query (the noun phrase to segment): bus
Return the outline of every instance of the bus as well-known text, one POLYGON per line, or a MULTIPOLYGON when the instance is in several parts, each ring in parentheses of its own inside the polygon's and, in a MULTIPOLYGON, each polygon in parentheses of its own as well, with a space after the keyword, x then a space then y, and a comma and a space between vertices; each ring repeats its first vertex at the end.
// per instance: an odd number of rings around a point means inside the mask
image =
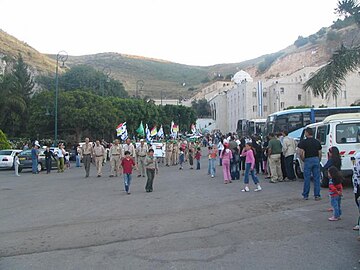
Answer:
POLYGON ((336 114, 345 113, 355 113, 360 112, 360 106, 352 106, 348 107, 340 107, 318 108, 291 109, 277 112, 269 115, 267 118, 265 126, 265 134, 273 133, 277 133, 281 132, 285 130, 289 132, 289 136, 293 138, 300 138, 302 132, 304 127, 309 124, 319 122, 324 120, 328 116, 336 114))
POLYGON ((240 137, 245 136, 251 136, 255 134, 260 135, 264 134, 264 130, 266 121, 266 119, 253 119, 249 120, 243 119, 239 119, 237 125, 237 129, 236 131, 237 133, 240 137))

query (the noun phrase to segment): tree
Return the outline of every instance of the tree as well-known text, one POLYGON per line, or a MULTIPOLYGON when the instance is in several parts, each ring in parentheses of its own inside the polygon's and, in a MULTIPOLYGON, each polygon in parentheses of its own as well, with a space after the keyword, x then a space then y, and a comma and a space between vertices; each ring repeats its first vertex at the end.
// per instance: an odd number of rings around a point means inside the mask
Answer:
POLYGON ((0 150, 4 149, 8 149, 12 147, 11 146, 5 134, 6 133, 2 133, 4 132, 0 129, 0 150))
POLYGON ((196 113, 197 117, 201 118, 210 116, 211 115, 211 111, 210 106, 207 101, 206 99, 202 99, 197 101, 192 101, 192 104, 191 102, 192 107, 196 113))
MULTIPOLYGON (((341 86, 344 84, 346 75, 351 72, 356 71, 360 64, 360 45, 348 47, 342 44, 340 48, 334 53, 329 62, 329 63, 320 69, 305 83, 303 88, 306 89, 310 88, 315 96, 329 97, 331 96, 336 97, 340 94, 341 86)), ((353 17, 358 27, 360 27, 360 6, 356 0, 343 0, 338 2, 338 6, 336 10, 337 13, 346 17, 353 17)))

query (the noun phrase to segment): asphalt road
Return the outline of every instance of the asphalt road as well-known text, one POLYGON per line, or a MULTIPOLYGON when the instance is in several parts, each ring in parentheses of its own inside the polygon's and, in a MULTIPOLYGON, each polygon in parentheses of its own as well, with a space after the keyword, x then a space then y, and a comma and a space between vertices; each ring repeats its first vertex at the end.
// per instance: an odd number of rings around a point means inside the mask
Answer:
POLYGON ((35 175, 25 171, 21 173, 21 177, 15 177, 10 170, 0 171, 0 269, 32 270, 69 269, 278 269, 360 269, 358 233, 351 230, 358 218, 351 187, 346 187, 344 194, 342 220, 337 222, 326 221, 330 214, 326 210, 329 206, 326 189, 322 189, 323 201, 301 200, 302 182, 268 183, 261 176, 263 191, 257 192, 241 193, 242 180, 223 185, 221 167, 217 167, 217 176, 212 179, 207 174, 206 162, 204 158, 201 171, 190 170, 187 163, 181 172, 177 167, 165 167, 160 164, 160 173, 156 175, 153 194, 144 192, 145 178, 137 178, 135 173, 131 188, 132 195, 126 195, 123 189, 122 178, 108 178, 109 167, 107 163, 103 177, 97 179, 93 166, 90 178, 85 178, 84 169, 72 167, 62 174, 56 173, 35 175))

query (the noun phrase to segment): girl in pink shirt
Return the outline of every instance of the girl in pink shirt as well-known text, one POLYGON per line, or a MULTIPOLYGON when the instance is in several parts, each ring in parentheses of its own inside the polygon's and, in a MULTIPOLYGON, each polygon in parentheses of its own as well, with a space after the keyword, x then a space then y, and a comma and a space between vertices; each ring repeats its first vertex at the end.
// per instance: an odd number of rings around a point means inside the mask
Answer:
POLYGON ((259 181, 255 173, 254 167, 255 165, 255 159, 254 152, 252 148, 251 143, 246 143, 246 144, 242 152, 241 156, 245 157, 245 174, 244 181, 245 187, 241 190, 244 192, 248 192, 250 191, 249 186, 249 172, 251 175, 255 185, 257 186, 255 190, 253 191, 261 191, 261 185, 260 187, 259 181))
POLYGON ((221 153, 220 156, 222 160, 223 173, 224 179, 224 184, 231 183, 230 166, 230 161, 232 158, 232 153, 230 149, 228 148, 229 146, 228 144, 224 144, 224 148, 221 153))

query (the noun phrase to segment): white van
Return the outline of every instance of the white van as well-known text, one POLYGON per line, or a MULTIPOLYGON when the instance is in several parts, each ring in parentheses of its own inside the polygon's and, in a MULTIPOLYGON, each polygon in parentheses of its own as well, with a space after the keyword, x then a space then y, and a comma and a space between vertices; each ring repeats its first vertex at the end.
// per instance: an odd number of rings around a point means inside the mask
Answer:
MULTIPOLYGON (((342 172, 345 177, 352 175, 352 169, 353 167, 351 159, 360 149, 360 113, 348 113, 344 114, 338 114, 329 116, 324 119, 324 121, 308 125, 306 128, 309 127, 313 129, 313 137, 319 140, 322 146, 322 153, 321 166, 326 164, 328 157, 328 151, 330 147, 335 146, 339 149, 340 154, 342 158, 342 172)), ((302 176, 303 168, 303 163, 299 157, 299 155, 296 155, 295 166, 295 170, 298 177, 302 176)), ((305 139, 304 131, 302 132, 301 139, 305 139)))

